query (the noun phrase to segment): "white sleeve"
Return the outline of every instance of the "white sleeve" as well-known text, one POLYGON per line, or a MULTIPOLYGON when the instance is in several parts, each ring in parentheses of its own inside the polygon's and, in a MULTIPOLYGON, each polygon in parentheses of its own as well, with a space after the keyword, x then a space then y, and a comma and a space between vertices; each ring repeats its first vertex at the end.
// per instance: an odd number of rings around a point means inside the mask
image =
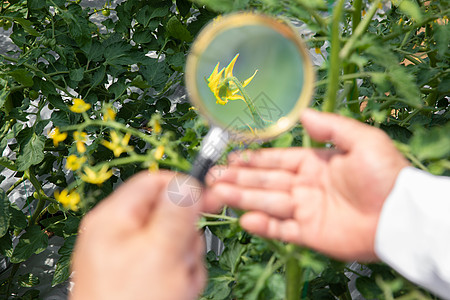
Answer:
POLYGON ((381 213, 377 229, 375 244, 375 251, 378 257, 408 279, 430 290, 445 299, 450 299, 450 177, 439 177, 411 167, 407 167, 400 172, 393 189, 386 200, 381 213))

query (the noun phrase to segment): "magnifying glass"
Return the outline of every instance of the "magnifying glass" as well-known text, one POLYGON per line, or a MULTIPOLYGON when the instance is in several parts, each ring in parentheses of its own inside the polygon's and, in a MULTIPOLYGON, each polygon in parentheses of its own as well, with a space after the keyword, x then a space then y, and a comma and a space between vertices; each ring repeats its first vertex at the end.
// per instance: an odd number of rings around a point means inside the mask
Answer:
POLYGON ((244 12, 216 18, 201 31, 192 46, 187 59, 185 77, 189 97, 192 103, 209 122, 212 128, 204 139, 199 153, 190 174, 202 183, 209 169, 221 156, 230 140, 248 143, 256 141, 266 141, 272 139, 293 127, 297 122, 300 111, 308 106, 312 98, 315 74, 307 50, 295 29, 282 20, 259 14, 244 12))

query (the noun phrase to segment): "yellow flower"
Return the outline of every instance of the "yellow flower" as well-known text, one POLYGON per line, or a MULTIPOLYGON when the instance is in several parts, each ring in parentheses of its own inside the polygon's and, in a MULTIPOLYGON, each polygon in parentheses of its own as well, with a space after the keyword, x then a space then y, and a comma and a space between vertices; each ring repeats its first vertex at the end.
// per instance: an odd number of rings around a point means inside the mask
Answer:
POLYGON ((73 112, 77 113, 81 113, 85 112, 91 108, 91 105, 87 103, 85 103, 82 99, 78 98, 74 98, 73 101, 73 106, 70 107, 70 110, 73 112))
POLYGON ((61 134, 58 127, 55 127, 49 134, 50 138, 54 139, 53 140, 53 143, 56 148, 60 142, 64 141, 67 137, 67 133, 66 132, 62 133, 61 134))
POLYGON ((157 162, 154 161, 150 163, 149 168, 148 167, 149 172, 157 172, 159 170, 159 166, 157 162))
POLYGON ((73 171, 75 171, 81 168, 81 167, 86 161, 86 157, 82 157, 80 158, 75 155, 71 154, 73 155, 68 156, 66 163, 66 169, 73 171))
POLYGON ((111 138, 111 142, 104 140, 100 143, 109 149, 112 150, 115 156, 118 157, 124 152, 128 152, 133 150, 133 147, 129 146, 128 143, 131 136, 128 132, 122 139, 122 137, 118 135, 116 131, 112 131, 110 134, 111 138))
POLYGON ((164 146, 160 145, 156 148, 154 155, 154 156, 156 160, 160 160, 163 157, 164 153, 164 146))
POLYGON ((88 183, 100 185, 101 184, 107 180, 112 176, 112 170, 108 171, 108 167, 105 165, 97 172, 88 167, 84 167, 84 173, 81 177, 81 178, 84 182, 88 182, 88 183))
POLYGON ((76 142, 77 151, 80 153, 84 153, 86 150, 85 142, 87 141, 87 134, 84 132, 75 131, 73 135, 76 142))
POLYGON ((363 9, 362 13, 362 17, 364 17, 366 15, 366 11, 363 9))
POLYGON ((315 52, 316 54, 320 54, 321 52, 321 51, 320 47, 315 47, 315 52))
POLYGON ((153 123, 153 131, 156 135, 157 134, 161 133, 162 129, 160 123, 158 119, 155 119, 153 123))
MULTIPOLYGON (((208 83, 208 86, 213 93, 216 98, 216 103, 224 105, 230 100, 241 100, 245 101, 244 96, 237 94, 240 92, 238 88, 234 82, 230 81, 230 78, 234 77, 233 73, 233 69, 237 59, 239 55, 239 52, 231 61, 226 68, 222 68, 219 72, 219 66, 220 62, 218 62, 209 78, 207 79, 208 83)), ((243 87, 247 86, 252 80, 256 74, 258 70, 256 70, 252 76, 245 80, 242 84, 243 87)))
POLYGON ((62 204, 64 208, 68 208, 74 210, 75 212, 78 208, 78 206, 77 206, 80 201, 80 196, 77 192, 73 191, 69 193, 66 189, 63 189, 60 194, 59 191, 55 191, 54 195, 56 200, 62 204))
POLYGON ((114 121, 115 119, 116 113, 111 107, 107 107, 103 115, 103 120, 106 121, 114 121))

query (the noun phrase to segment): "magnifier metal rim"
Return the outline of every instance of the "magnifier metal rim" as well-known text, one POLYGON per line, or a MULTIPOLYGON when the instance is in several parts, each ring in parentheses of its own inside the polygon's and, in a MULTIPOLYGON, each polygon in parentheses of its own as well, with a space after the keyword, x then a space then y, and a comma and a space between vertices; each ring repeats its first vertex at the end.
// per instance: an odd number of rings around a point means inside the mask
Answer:
POLYGON ((206 117, 210 123, 226 129, 231 132, 230 136, 235 139, 242 140, 259 140, 263 141, 271 139, 285 132, 290 129, 298 122, 300 111, 306 108, 311 101, 314 90, 315 74, 309 54, 303 42, 293 27, 282 20, 259 14, 247 12, 242 13, 237 13, 221 17, 210 22, 199 34, 191 47, 186 64, 185 80, 188 93, 191 101, 204 117, 206 117), (294 43, 302 57, 303 63, 304 81, 301 93, 293 109, 285 116, 281 118, 274 124, 265 129, 260 129, 255 133, 248 131, 238 131, 228 127, 226 124, 222 124, 213 118, 204 105, 197 87, 197 68, 200 56, 208 47, 217 35, 226 30, 247 25, 260 25, 267 26, 275 30, 294 43))

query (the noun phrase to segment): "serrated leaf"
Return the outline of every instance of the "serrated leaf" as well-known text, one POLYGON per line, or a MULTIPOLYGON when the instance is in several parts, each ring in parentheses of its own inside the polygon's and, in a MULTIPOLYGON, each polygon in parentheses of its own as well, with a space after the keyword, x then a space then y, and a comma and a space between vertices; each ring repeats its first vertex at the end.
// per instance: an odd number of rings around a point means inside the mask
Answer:
POLYGON ((22 26, 25 31, 31 35, 36 36, 36 37, 40 35, 39 34, 32 26, 34 24, 30 21, 22 18, 16 17, 13 20, 22 26))
POLYGON ((71 69, 69 72, 69 76, 71 80, 76 81, 78 82, 82 80, 84 76, 84 68, 80 68, 76 69, 71 69))
MULTIPOLYGON (((38 136, 33 132, 31 128, 27 128, 27 133, 30 133, 30 129, 32 134, 27 135, 25 134, 21 136, 19 140, 20 146, 19 155, 16 160, 16 166, 19 171, 23 171, 27 169, 31 166, 39 163, 44 159, 44 155, 45 137, 43 136, 38 136)), ((21 133, 25 131, 23 129, 21 133)))
POLYGON ((10 93, 10 92, 5 86, 0 93, 0 109, 2 109, 10 93))
POLYGON ((11 217, 10 222, 10 226, 15 228, 13 229, 16 229, 21 230, 26 228, 28 224, 27 223, 27 219, 23 212, 15 205, 17 204, 11 204, 10 207, 10 213, 11 217))
POLYGON ((12 76, 16 81, 23 85, 27 87, 32 87, 34 84, 33 79, 31 74, 30 76, 30 71, 29 71, 25 69, 17 69, 8 73, 8 75, 12 76))
POLYGON ((373 279, 369 278, 370 277, 361 276, 356 279, 356 287, 363 297, 367 299, 380 299, 383 295, 382 291, 381 290, 378 286, 373 279))
POLYGON ((61 256, 57 263, 55 272, 52 281, 52 287, 64 282, 67 281, 70 275, 70 268, 71 256, 74 246, 76 240, 76 236, 71 236, 66 238, 64 243, 58 252, 61 256))
POLYGON ((185 42, 191 42, 193 38, 192 36, 184 24, 182 24, 176 16, 172 16, 169 20, 166 28, 168 35, 175 38, 185 42))
POLYGON ((403 98, 405 103, 407 103, 413 107, 419 108, 423 105, 420 96, 420 92, 415 82, 414 76, 406 71, 403 67, 399 66, 393 66, 389 71, 389 78, 392 83, 393 84, 398 95, 403 98))
POLYGON ((182 16, 186 16, 189 13, 192 6, 192 2, 191 2, 187 0, 176 0, 176 5, 179 11, 182 16))
POLYGON ((396 6, 405 14, 409 17, 414 19, 415 21, 420 22, 421 22, 423 18, 421 9, 420 8, 416 2, 411 0, 393 0, 392 3, 396 6))
POLYGON ((8 231, 9 226, 11 217, 10 214, 10 203, 8 198, 4 190, 0 188, 0 237, 3 237, 8 231))
POLYGON ((12 240, 10 235, 9 233, 0 238, 0 255, 6 256, 7 257, 11 257, 13 250, 12 240))
POLYGON ((140 72, 144 78, 151 86, 157 90, 163 88, 168 78, 169 70, 167 65, 165 61, 158 62, 156 59, 151 59, 146 61, 144 65, 140 68, 140 72))
POLYGON ((20 286, 28 288, 38 285, 40 282, 39 278, 35 275, 31 273, 27 273, 20 276, 19 275, 18 282, 20 286))
POLYGON ((136 15, 136 20, 145 27, 148 27, 150 22, 153 18, 163 17, 167 15, 169 11, 169 8, 165 6, 161 7, 156 7, 156 8, 149 5, 145 5, 136 15))
POLYGON ((48 237, 41 229, 38 225, 33 225, 28 227, 26 231, 20 238, 19 242, 15 248, 12 255, 11 260, 12 263, 18 263, 22 262, 26 260, 34 254, 39 254, 47 248, 48 244, 48 237))
POLYGON ((421 127, 417 127, 415 132, 410 142, 411 150, 420 160, 431 159, 437 159, 450 157, 450 138, 449 134, 450 130, 450 121, 446 126, 442 127, 435 127, 430 130, 426 130, 421 127))

